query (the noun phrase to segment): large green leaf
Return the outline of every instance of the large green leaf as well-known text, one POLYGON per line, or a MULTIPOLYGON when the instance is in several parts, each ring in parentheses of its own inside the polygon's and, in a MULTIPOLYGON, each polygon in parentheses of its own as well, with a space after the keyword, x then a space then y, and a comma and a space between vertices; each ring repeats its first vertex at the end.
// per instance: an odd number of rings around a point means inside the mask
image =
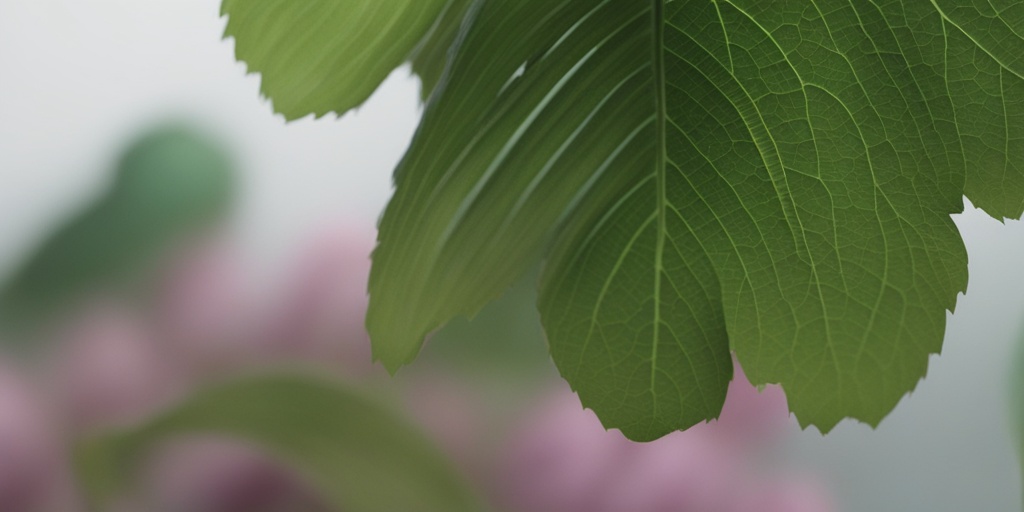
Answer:
POLYGON ((176 407, 135 428, 87 439, 77 448, 76 467, 87 497, 94 506, 108 504, 135 476, 147 453, 162 441, 185 434, 219 434, 256 443, 303 473, 336 511, 478 511, 482 507, 437 449, 418 431, 373 402, 336 382, 295 374, 280 373, 244 377, 204 389, 176 407))
POLYGON ((410 148, 395 173, 396 191, 382 219, 370 284, 371 301, 367 319, 376 355, 392 370, 414 358, 424 336, 458 314, 472 314, 503 290, 540 255, 547 255, 540 291, 540 308, 554 361, 588 408, 633 439, 650 439, 718 415, 731 374, 730 348, 754 383, 781 383, 800 422, 827 431, 846 415, 876 425, 925 373, 929 355, 940 350, 947 313, 966 286, 966 253, 950 214, 961 211, 963 193, 995 217, 1019 217, 1024 207, 1024 114, 1024 7, 1015 2, 956 0, 910 2, 637 0, 481 0, 466 14, 440 89, 434 93, 410 148))
MULTIPOLYGON (((375 255, 368 325, 375 340, 375 353, 390 367, 413 358, 422 335, 456 314, 473 309, 499 292, 539 254, 553 227, 575 206, 577 219, 590 217, 620 198, 654 167, 654 100, 650 88, 650 13, 615 3, 567 2, 554 9, 523 2, 484 5, 461 47, 476 50, 456 55, 445 93, 428 107, 421 129, 396 174, 398 189, 381 223, 381 243, 375 255), (480 63, 477 53, 509 56, 497 62, 480 63), (404 283, 412 293, 393 296, 392 283, 404 283), (520 36, 512 40, 497 30, 504 25, 520 36), (506 83, 525 62, 521 79, 506 83), (430 212, 411 222, 411 212, 430 212), (560 53, 543 53, 557 43, 560 53), (392 323, 397 314, 407 320, 392 323)), ((650 302, 639 298, 653 290, 610 289, 605 295, 623 306, 598 329, 571 319, 557 326, 546 320, 553 358, 586 404, 599 412, 606 423, 640 439, 653 401, 631 396, 654 381, 650 372, 637 372, 636 360, 648 360, 653 338, 667 342, 658 362, 665 368, 691 367, 694 372, 655 383, 672 387, 680 377, 684 398, 673 389, 666 390, 658 413, 689 424, 718 415, 731 372, 728 343, 722 320, 712 273, 664 289, 681 297, 666 318, 672 326, 656 333, 647 327, 655 317, 641 312, 650 302), (605 337, 588 350, 576 341, 594 334, 605 337)), ((626 285, 650 286, 654 279, 636 280, 636 273, 647 266, 632 260, 626 285)), ((555 300, 555 304, 587 311, 581 319, 591 319, 593 304, 555 300)), ((649 217, 649 209, 625 208, 625 215, 649 217)), ((542 286, 542 312, 548 309, 550 286, 542 286)), ((600 301, 602 278, 589 296, 600 301)))

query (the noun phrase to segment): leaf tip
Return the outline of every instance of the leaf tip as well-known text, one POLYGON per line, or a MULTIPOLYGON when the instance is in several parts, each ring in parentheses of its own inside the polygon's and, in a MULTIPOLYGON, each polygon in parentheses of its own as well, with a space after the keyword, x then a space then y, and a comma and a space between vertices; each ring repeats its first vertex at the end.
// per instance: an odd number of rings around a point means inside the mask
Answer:
POLYGON ((423 336, 398 335, 394 332, 395 326, 383 329, 375 328, 368 322, 367 326, 370 336, 373 362, 378 362, 387 370, 390 375, 394 376, 401 367, 412 362, 418 353, 423 341, 423 336))

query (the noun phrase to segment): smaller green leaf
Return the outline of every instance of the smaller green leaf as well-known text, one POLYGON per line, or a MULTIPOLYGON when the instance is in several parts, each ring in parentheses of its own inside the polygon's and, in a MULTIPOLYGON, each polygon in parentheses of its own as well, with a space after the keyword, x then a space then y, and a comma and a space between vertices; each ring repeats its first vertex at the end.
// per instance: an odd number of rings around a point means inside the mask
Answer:
POLYGON ((253 2, 224 0, 221 12, 229 17, 224 36, 235 38, 236 59, 247 63, 250 71, 262 74, 261 93, 272 99, 274 109, 288 120, 297 119, 311 113, 318 117, 330 112, 341 114, 362 104, 391 72, 409 58, 411 53, 430 31, 448 2, 444 0, 397 0, 386 2, 368 2, 325 0, 304 1, 276 0, 253 2))
POLYGON ((204 433, 229 435, 261 445, 272 455, 300 470, 336 510, 374 512, 406 511, 439 512, 481 510, 481 506, 437 449, 418 431, 376 403, 333 381, 295 374, 280 373, 245 377, 204 389, 175 408, 131 430, 103 435, 81 443, 76 450, 76 467, 85 495, 92 505, 102 508, 130 481, 147 452, 159 442, 177 434, 204 433))
POLYGON ((234 191, 233 169, 231 163, 219 147, 189 129, 168 125, 142 137, 127 150, 117 167, 113 186, 107 194, 59 229, 36 250, 0 290, 0 328, 17 335, 29 333, 73 304, 85 294, 99 287, 109 286, 145 270, 150 262, 182 237, 194 232, 222 215, 229 205, 234 191))

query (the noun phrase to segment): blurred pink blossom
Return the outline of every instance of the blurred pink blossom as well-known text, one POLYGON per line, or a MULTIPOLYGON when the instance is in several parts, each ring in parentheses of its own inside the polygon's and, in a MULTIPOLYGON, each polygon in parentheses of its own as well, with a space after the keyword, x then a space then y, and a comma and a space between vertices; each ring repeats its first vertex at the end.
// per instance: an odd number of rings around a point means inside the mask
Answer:
POLYGON ((752 459, 757 446, 777 440, 788 420, 785 398, 780 389, 772 386, 759 393, 746 379, 737 365, 736 375, 730 386, 721 419, 668 435, 649 443, 631 443, 618 430, 606 431, 592 411, 581 409, 578 398, 564 385, 525 420, 519 432, 513 436, 497 472, 495 488, 499 502, 512 510, 540 512, 688 511, 751 512, 777 511, 824 512, 834 510, 825 491, 809 479, 768 477, 759 473, 752 459))
POLYGON ((413 377, 414 385, 408 386, 404 398, 405 408, 416 422, 434 439, 466 476, 473 477, 486 472, 490 468, 484 467, 489 463, 487 449, 486 420, 481 414, 486 398, 476 393, 465 382, 450 376, 434 371, 413 377))
POLYGON ((705 425, 699 425, 695 428, 711 430, 713 435, 723 436, 730 442, 738 442, 754 445, 765 443, 781 436, 786 428, 792 425, 789 419, 789 412, 785 392, 777 385, 769 385, 760 390, 749 382, 738 361, 734 359, 734 376, 729 385, 726 400, 719 418, 705 425))
POLYGON ((350 373, 365 375, 373 370, 369 338, 363 322, 368 304, 367 285, 371 261, 370 256, 375 244, 374 232, 342 225, 318 234, 299 254, 297 262, 285 288, 272 309, 271 323, 266 329, 266 333, 278 348, 279 353, 302 356, 341 365, 350 373))
POLYGON ((97 300, 90 303, 69 325, 56 357, 55 366, 51 374, 55 380, 55 391, 58 404, 69 429, 79 431, 90 428, 131 422, 167 403, 181 387, 177 363, 137 313, 124 304, 110 300, 97 300))
POLYGON ((739 495, 736 510, 764 512, 816 512, 836 510, 829 493, 825 486, 813 476, 802 474, 796 474, 781 478, 767 478, 748 484, 739 495))
POLYGON ((0 510, 7 512, 44 512, 52 510, 70 510, 71 490, 67 477, 67 469, 63 463, 63 456, 59 433, 52 427, 55 423, 45 409, 36 389, 8 362, 0 360, 0 510))
POLYGON ((240 256, 223 244, 215 241, 184 251, 167 272, 156 313, 161 333, 169 344, 181 353, 190 368, 200 374, 223 371, 248 365, 299 361, 332 366, 359 377, 372 371, 369 339, 363 324, 367 301, 366 289, 370 263, 369 256, 375 242, 372 232, 342 225, 318 234, 297 252, 296 260, 280 287, 260 296, 251 296, 251 285, 241 271, 240 256))
MULTIPOLYGON (((111 300, 97 300, 84 309, 63 334, 64 340, 50 371, 64 430, 72 434, 91 427, 124 423, 149 414, 204 378, 250 366, 298 361, 326 365, 352 377, 367 377, 380 370, 371 364, 369 341, 363 324, 373 233, 345 226, 322 232, 300 251, 280 290, 257 296, 238 254, 221 241, 208 240, 173 254, 151 310, 111 300)), ((752 461, 759 449, 777 442, 790 424, 784 393, 772 385, 760 392, 748 383, 738 365, 720 418, 647 444, 629 442, 617 431, 606 431, 591 411, 581 410, 578 399, 564 385, 527 416, 508 441, 498 444, 483 395, 469 382, 425 368, 405 380, 407 409, 468 474, 489 487, 499 507, 532 512, 617 511, 828 512, 834 509, 824 488, 805 475, 763 475, 752 461)), ((144 480, 149 494, 126 501, 123 509, 203 512, 327 510, 293 472, 244 444, 221 439, 192 438, 172 442, 152 458, 144 480)), ((46 429, 58 424, 41 412, 39 396, 0 365, 0 512, 47 512, 45 495, 59 486, 63 453, 56 434, 46 429)))
POLYGON ((189 374, 198 375, 218 372, 256 357, 259 352, 259 333, 253 321, 260 317, 253 311, 256 307, 255 300, 249 294, 240 254, 223 240, 207 239, 177 252, 176 256, 170 259, 158 290, 153 314, 155 326, 164 343, 181 358, 189 374))
POLYGON ((168 443, 154 456, 145 477, 150 503, 158 510, 189 512, 325 512, 331 509, 318 499, 313 490, 294 473, 248 444, 234 440, 216 437, 190 437, 168 443))

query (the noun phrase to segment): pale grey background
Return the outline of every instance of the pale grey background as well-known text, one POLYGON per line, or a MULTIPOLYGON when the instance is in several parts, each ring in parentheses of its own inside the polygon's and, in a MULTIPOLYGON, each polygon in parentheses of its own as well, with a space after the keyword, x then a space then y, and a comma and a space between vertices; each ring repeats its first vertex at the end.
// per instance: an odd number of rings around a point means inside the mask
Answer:
POLYGON ((257 75, 245 75, 245 65, 235 62, 233 41, 221 39, 225 20, 219 17, 218 0, 45 0, 0 0, 0 273, 10 268, 45 227, 71 212, 101 190, 113 160, 138 130, 161 120, 190 119, 223 139, 246 173, 238 228, 245 244, 269 260, 279 257, 290 241, 301 240, 322 223, 353 216, 371 227, 390 194, 390 171, 408 143, 418 118, 418 84, 405 68, 396 71, 370 102, 338 123, 333 115, 315 121, 310 117, 286 125, 281 116, 272 115, 268 100, 259 99, 257 75))

